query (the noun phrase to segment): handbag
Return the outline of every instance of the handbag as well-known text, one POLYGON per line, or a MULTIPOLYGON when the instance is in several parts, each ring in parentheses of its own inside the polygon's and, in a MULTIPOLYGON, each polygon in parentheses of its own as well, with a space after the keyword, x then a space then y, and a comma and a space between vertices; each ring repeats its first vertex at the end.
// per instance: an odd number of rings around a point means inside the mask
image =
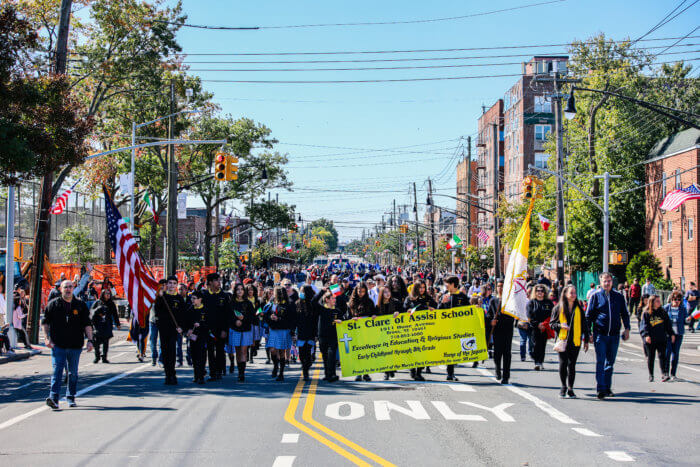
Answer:
POLYGON ((555 351, 561 353, 566 351, 567 345, 567 340, 558 339, 553 348, 554 350, 555 351))

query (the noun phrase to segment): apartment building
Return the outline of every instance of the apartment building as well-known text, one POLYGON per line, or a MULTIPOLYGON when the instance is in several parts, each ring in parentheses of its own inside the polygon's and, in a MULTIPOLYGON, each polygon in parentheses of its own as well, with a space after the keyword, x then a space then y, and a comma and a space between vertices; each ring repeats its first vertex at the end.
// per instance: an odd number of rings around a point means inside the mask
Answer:
POLYGON ((477 175, 478 179, 477 192, 479 207, 477 211, 477 232, 482 228, 490 238, 485 242, 479 238, 477 245, 483 247, 494 245, 494 217, 495 201, 503 190, 503 113, 504 101, 500 99, 487 110, 483 108, 483 113, 478 120, 477 157, 477 175))
MULTIPOLYGON (((456 197, 460 200, 468 200, 475 205, 478 204, 477 192, 478 188, 478 180, 477 161, 469 160, 469 157, 465 157, 457 166, 457 182, 456 197)), ((456 234, 462 239, 464 244, 475 246, 477 245, 477 235, 478 214, 477 209, 474 205, 469 210, 469 204, 457 200, 456 205, 457 216, 456 223, 456 234), (469 228, 471 223, 471 232, 469 228)))

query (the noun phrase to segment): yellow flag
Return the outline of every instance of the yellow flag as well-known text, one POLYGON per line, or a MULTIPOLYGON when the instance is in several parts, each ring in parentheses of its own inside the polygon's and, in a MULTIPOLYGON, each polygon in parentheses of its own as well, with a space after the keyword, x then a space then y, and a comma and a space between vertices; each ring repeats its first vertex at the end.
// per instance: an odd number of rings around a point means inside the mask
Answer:
POLYGON ((527 289, 527 264, 530 236, 530 221, 534 203, 531 202, 524 221, 512 249, 507 265, 506 269, 501 307, 502 312, 524 322, 528 321, 526 310, 528 300, 527 289))

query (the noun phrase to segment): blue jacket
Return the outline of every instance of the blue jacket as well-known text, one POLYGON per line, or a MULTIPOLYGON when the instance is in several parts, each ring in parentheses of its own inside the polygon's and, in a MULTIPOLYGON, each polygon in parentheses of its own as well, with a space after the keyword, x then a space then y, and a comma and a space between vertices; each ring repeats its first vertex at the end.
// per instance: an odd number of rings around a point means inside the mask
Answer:
POLYGON ((685 329, 685 322, 688 315, 687 309, 682 302, 679 307, 678 314, 676 318, 675 323, 673 323, 673 318, 671 315, 671 305, 667 304, 663 307, 666 312, 671 320, 674 331, 676 335, 684 335, 685 329))
POLYGON ((602 289, 594 293, 589 300, 586 312, 586 319, 589 326, 592 326, 593 334, 611 336, 620 334, 621 326, 621 321, 626 329, 630 330, 630 322, 629 315, 623 295, 615 290, 611 290, 609 295, 602 289))

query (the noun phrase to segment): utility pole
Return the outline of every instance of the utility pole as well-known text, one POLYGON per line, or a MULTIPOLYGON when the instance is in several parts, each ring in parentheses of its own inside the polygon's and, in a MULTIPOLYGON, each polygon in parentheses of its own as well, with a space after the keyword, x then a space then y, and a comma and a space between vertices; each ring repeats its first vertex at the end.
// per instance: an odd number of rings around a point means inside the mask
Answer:
POLYGON ((416 184, 417 183, 413 182, 414 200, 414 206, 413 208, 415 216, 415 224, 416 244, 414 248, 416 249, 416 257, 417 267, 420 263, 420 250, 419 227, 418 215, 417 202, 417 195, 416 184))
MULTIPOLYGON (((15 214, 15 184, 8 185, 7 198, 6 225, 6 241, 5 264, 5 291, 10 291, 10 293, 5 293, 5 297, 12 297, 12 292, 14 289, 14 240, 15 214)), ((10 348, 16 347, 16 336, 13 323, 14 306, 6 306, 6 320, 9 325, 8 336, 10 343, 10 348)))
POLYGON ((568 79, 564 77, 560 77, 559 66, 559 62, 555 61, 553 64, 553 69, 550 77, 535 76, 535 82, 552 82, 553 86, 552 103, 554 108, 555 124, 555 138, 557 154, 555 171, 558 175, 557 180, 556 208, 557 214, 556 260, 556 270, 557 280, 561 285, 564 280, 564 252, 565 230, 565 209, 563 199, 563 182, 564 148, 563 143, 562 110, 561 101, 563 96, 560 92, 560 86, 564 83, 577 83, 581 81, 580 79, 568 79))
POLYGON ((498 206, 499 184, 500 157, 499 152, 499 138, 498 123, 491 123, 493 151, 493 171, 494 175, 493 196, 494 226, 494 276, 497 280, 501 275, 501 258, 499 232, 498 206))
MULTIPOLYGON (((35 237, 33 245, 33 250, 31 274, 32 280, 30 291, 30 311, 27 320, 27 332, 31 343, 38 343, 39 331, 39 317, 41 305, 44 258, 45 252, 49 250, 50 236, 50 215, 49 211, 53 197, 53 172, 49 171, 43 176, 39 198, 39 206, 35 226, 35 237)), ((69 30, 72 0, 62 0, 61 4, 55 54, 54 75, 65 75, 67 61, 69 30)), ((5 289, 6 298, 11 296, 13 289, 5 289)), ((13 258, 13 249, 8 249, 7 255, 13 258)))
POLYGON ((430 218, 431 242, 431 261, 433 274, 433 278, 437 276, 436 272, 435 255, 435 239, 434 216, 434 206, 432 188, 432 182, 430 178, 428 178, 429 192, 429 200, 430 202, 428 207, 430 218))
POLYGON ((604 195, 603 218, 603 272, 609 272, 609 225, 610 221, 609 202, 609 186, 611 178, 620 178, 620 175, 612 175, 607 171, 601 176, 595 176, 595 178, 604 180, 604 195))
MULTIPOLYGON (((472 192, 472 168, 471 161, 472 163, 471 142, 471 136, 467 136, 467 152, 468 156, 467 163, 467 199, 471 196, 472 192)), ((467 246, 471 246, 472 230, 471 216, 472 211, 472 207, 471 203, 467 203, 467 246)), ((471 279, 471 274, 470 265, 469 261, 466 261, 467 265, 467 277, 471 279)))
MULTIPOLYGON (((167 241, 166 250, 166 255, 165 276, 174 275, 178 265, 177 210, 177 168, 175 160, 174 148, 174 144, 168 144, 168 198, 166 228, 166 237, 167 241)), ((171 142, 174 138, 174 118, 175 108, 174 81, 170 82, 170 113, 168 131, 168 137, 171 142)))

